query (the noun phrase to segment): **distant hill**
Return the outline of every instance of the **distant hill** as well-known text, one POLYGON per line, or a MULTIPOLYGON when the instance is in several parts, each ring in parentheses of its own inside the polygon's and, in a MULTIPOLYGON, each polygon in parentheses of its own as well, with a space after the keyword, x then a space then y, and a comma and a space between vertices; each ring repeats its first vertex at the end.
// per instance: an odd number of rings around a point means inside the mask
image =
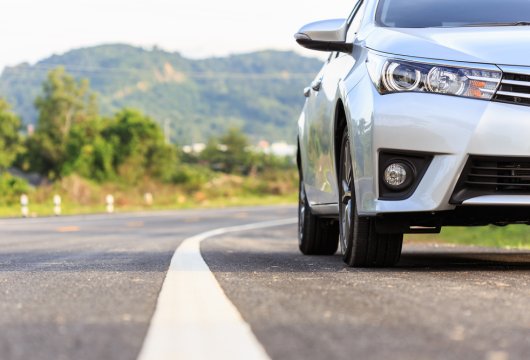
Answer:
POLYGON ((37 117, 33 104, 48 71, 60 65, 77 78, 89 78, 93 90, 98 91, 101 110, 104 114, 110 114, 123 107, 131 107, 144 111, 163 125, 167 125, 173 140, 182 144, 203 141, 231 126, 240 127, 255 140, 284 141, 295 143, 296 121, 304 101, 302 89, 307 86, 321 66, 321 61, 300 56, 293 52, 266 51, 226 57, 195 60, 155 48, 150 50, 124 45, 105 45, 71 51, 63 55, 55 55, 32 65, 27 64, 6 68, 0 77, 0 97, 5 97, 14 107, 26 124, 36 124, 37 117))

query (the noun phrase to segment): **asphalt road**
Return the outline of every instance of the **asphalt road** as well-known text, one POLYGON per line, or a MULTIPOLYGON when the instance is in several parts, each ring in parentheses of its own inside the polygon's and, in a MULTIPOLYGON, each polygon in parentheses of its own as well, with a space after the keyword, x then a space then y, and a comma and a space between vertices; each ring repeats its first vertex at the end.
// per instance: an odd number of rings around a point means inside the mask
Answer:
MULTIPOLYGON (((295 225, 238 232, 207 239, 201 246, 203 257, 228 297, 237 308, 271 359, 478 359, 497 360, 530 358, 530 252, 412 244, 405 244, 403 259, 396 269, 350 269, 343 266, 340 256, 304 257, 297 250, 295 225)), ((0 220, 0 359, 136 359, 141 349, 173 254, 183 240, 208 230, 257 222, 295 217, 297 212, 290 206, 217 210, 169 212, 151 214, 0 220)))

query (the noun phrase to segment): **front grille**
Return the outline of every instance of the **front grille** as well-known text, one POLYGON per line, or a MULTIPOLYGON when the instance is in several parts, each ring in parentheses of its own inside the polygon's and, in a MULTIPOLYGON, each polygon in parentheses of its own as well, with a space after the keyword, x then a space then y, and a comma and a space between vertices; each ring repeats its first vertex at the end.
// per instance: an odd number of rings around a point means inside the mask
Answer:
POLYGON ((460 178, 450 203, 459 204, 468 199, 483 195, 504 195, 502 194, 530 195, 530 158, 485 157, 471 156, 468 161, 460 178))
POLYGON ((530 75, 526 74, 508 73, 504 73, 500 86, 494 97, 494 101, 515 104, 530 106, 530 75))

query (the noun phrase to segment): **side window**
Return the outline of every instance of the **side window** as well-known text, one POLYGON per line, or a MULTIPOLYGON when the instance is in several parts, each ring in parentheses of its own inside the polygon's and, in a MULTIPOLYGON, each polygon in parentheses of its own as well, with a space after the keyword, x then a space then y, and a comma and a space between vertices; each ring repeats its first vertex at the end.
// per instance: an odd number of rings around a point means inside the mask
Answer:
POLYGON ((355 8, 354 11, 350 17, 349 22, 349 27, 348 29, 346 41, 349 43, 353 42, 355 38, 355 36, 359 29, 361 25, 362 21, 364 17, 364 13, 366 1, 364 1, 364 2, 355 8))

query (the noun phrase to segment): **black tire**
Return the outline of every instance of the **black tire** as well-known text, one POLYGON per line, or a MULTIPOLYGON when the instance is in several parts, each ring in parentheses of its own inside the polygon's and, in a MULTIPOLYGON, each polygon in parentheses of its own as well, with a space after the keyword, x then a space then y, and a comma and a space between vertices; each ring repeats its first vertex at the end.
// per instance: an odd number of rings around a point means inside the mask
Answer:
POLYGON ((339 217, 340 239, 341 250, 345 263, 352 267, 389 267, 395 265, 399 260, 402 250, 403 234, 383 234, 377 233, 374 219, 369 217, 360 217, 357 210, 354 186, 354 180, 349 137, 347 129, 345 129, 342 138, 339 173, 339 217))
POLYGON ((299 241, 299 248, 302 253, 306 255, 332 255, 336 253, 338 247, 339 233, 339 229, 338 222, 334 220, 321 218, 312 214, 306 196, 303 181, 300 181, 299 202, 299 209, 298 213, 299 217, 298 235, 299 241))

